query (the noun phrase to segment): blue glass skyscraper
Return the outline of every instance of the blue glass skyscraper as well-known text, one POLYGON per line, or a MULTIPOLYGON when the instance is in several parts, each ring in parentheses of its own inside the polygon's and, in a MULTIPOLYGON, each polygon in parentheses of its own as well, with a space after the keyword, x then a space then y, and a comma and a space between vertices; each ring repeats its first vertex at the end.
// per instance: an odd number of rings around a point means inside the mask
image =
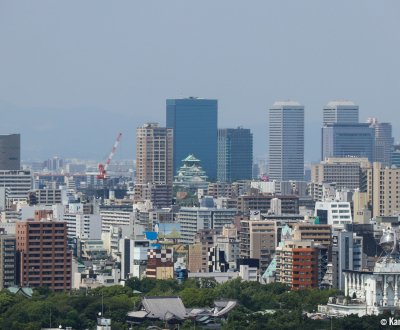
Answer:
POLYGON ((176 174, 177 170, 181 165, 183 159, 192 154, 201 161, 202 166, 210 180, 215 180, 217 177, 217 138, 218 104, 217 100, 213 99, 203 99, 191 97, 183 99, 167 99, 166 104, 166 127, 174 129, 174 140, 173 144, 174 156, 174 174, 176 174))
POLYGON ((234 129, 230 128, 226 129, 218 129, 218 181, 223 182, 231 182, 241 180, 252 180, 253 150, 253 136, 250 129, 245 129, 241 127, 234 129))

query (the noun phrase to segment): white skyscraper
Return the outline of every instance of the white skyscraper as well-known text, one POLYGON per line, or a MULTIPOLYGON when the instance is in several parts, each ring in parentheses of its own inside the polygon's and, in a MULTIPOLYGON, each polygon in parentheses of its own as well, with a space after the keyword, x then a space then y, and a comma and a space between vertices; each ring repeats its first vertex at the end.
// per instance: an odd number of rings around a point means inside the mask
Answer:
POLYGON ((323 125, 336 123, 341 124, 351 124, 359 122, 359 107, 351 101, 331 101, 324 107, 323 112, 323 125))
POLYGON ((297 102, 291 101, 284 101, 282 102, 275 102, 273 106, 269 109, 269 154, 268 173, 271 180, 284 181, 291 180, 304 181, 304 107, 297 102))

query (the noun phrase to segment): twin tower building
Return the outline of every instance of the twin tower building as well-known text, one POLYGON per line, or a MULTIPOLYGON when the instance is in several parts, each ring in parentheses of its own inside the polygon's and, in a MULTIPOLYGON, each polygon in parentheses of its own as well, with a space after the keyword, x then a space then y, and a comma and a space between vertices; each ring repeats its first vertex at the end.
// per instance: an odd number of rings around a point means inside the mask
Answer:
MULTIPOLYGON (((153 188, 159 184, 158 192, 165 185, 171 186, 177 171, 186 157, 192 155, 201 161, 201 165, 207 176, 209 181, 229 182, 252 179, 253 151, 253 135, 247 128, 218 129, 218 100, 191 97, 183 99, 167 99, 166 104, 166 127, 160 127, 154 123, 149 123, 137 129, 137 144, 136 183, 139 188, 137 197, 143 196, 142 188, 147 191, 144 195, 155 194, 147 189, 150 183, 153 188)), ((366 157, 371 161, 379 161, 389 166, 391 162, 391 150, 393 143, 391 125, 387 123, 378 123, 374 118, 367 123, 359 123, 359 108, 351 101, 335 101, 327 104, 323 111, 321 151, 321 160, 330 157, 366 157)), ((291 180, 304 181, 304 106, 294 101, 282 101, 273 104, 268 113, 268 175, 270 180, 285 181, 291 180)), ((319 138, 319 128, 315 132, 315 137, 319 138)))
MULTIPOLYGON (((331 101, 323 108, 323 115, 321 137, 321 160, 331 157, 360 157, 367 158, 371 162, 380 162, 384 167, 392 165, 392 150, 393 146, 392 127, 390 123, 380 123, 374 118, 369 118, 366 123, 359 123, 359 107, 350 101, 331 101)), ((291 180, 304 180, 304 107, 297 102, 287 101, 283 102, 276 102, 269 110, 268 172, 270 180, 284 181, 291 180)), ((314 132, 313 136, 319 139, 319 131, 312 128, 314 132)))

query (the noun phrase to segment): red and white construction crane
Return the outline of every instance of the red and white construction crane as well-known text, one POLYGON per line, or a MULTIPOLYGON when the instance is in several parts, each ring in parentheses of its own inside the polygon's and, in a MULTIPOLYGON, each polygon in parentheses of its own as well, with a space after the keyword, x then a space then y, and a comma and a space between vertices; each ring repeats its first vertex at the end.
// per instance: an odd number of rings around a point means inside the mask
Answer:
POLYGON ((108 167, 115 153, 119 143, 122 136, 122 133, 119 133, 116 139, 112 149, 104 165, 101 163, 99 163, 98 168, 99 175, 98 173, 97 178, 98 179, 104 179, 108 176, 106 175, 108 167))

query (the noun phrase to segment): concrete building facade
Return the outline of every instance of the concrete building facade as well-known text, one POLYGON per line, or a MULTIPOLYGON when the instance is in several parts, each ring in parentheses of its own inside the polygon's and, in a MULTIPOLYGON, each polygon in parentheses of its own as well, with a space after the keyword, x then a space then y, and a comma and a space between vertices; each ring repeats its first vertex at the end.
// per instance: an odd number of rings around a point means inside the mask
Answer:
POLYGON ((136 201, 150 200, 154 207, 167 207, 171 205, 172 201, 173 165, 173 130, 168 128, 159 127, 157 123, 148 123, 137 129, 136 140, 136 167, 135 198, 136 201))
POLYGON ((399 191, 400 181, 400 168, 391 168, 385 167, 380 163, 374 163, 372 167, 368 170, 367 177, 367 191, 370 202, 372 206, 372 217, 381 216, 390 216, 396 213, 400 212, 400 195, 399 191))
POLYGON ((271 261, 277 245, 278 240, 277 225, 277 221, 261 220, 241 220, 240 222, 241 228, 239 237, 240 239, 240 259, 258 259, 259 261, 260 271, 263 273, 266 269, 271 261))
POLYGON ((321 224, 326 224, 331 225, 335 229, 344 229, 346 224, 352 224, 352 217, 351 206, 349 202, 329 201, 324 202, 316 202, 315 207, 315 211, 314 215, 318 217, 321 224))
POLYGON ((8 202, 19 201, 26 201, 28 198, 29 192, 33 187, 33 179, 32 175, 30 171, 22 170, 0 170, 0 187, 8 188, 7 196, 8 202))
POLYGON ((370 164, 367 158, 348 157, 346 158, 327 158, 319 164, 312 165, 311 170, 311 182, 316 183, 334 183, 337 190, 345 189, 349 189, 351 190, 360 188, 361 168, 368 168, 370 164))
POLYGON ((177 214, 177 219, 181 227, 181 232, 180 243, 185 244, 190 244, 194 242, 195 235, 199 230, 206 229, 214 229, 218 231, 222 231, 223 226, 233 224, 235 216, 237 212, 236 209, 223 209, 204 207, 182 207, 177 214))

